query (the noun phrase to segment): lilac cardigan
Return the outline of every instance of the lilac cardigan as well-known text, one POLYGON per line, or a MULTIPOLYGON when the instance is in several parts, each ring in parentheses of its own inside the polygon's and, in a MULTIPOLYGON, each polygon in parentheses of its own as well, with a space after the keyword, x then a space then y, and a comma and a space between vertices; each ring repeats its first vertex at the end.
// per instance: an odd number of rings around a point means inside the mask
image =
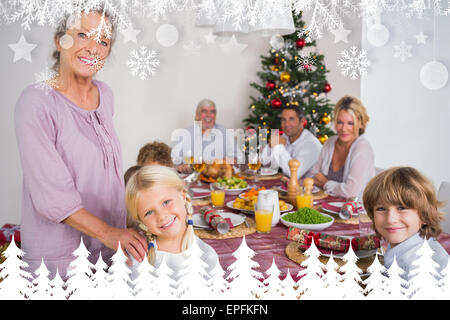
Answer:
MULTIPOLYGON (((84 208, 111 226, 122 228, 126 227, 126 211, 124 201, 124 192, 123 175, 120 145, 113 126, 113 97, 111 89, 102 82, 93 80, 94 85, 99 89, 100 103, 97 109, 92 111, 81 109, 59 92, 52 89, 47 93, 34 85, 28 86, 22 93, 17 102, 15 110, 15 127, 23 174, 21 229, 21 249, 25 252, 24 259, 30 266, 28 270, 34 272, 43 258, 48 269, 54 274, 56 267, 63 277, 69 264, 74 258, 72 253, 80 244, 82 233, 66 224, 61 222, 78 210, 84 208)), ((86 247, 91 253, 90 260, 96 262, 101 250, 103 259, 107 263, 114 252, 103 245, 100 241, 83 235, 83 241, 86 247)))
MULTIPOLYGON (((370 180, 375 176, 375 172, 374 153, 368 140, 362 135, 355 140, 351 146, 344 165, 343 181, 339 182, 330 180, 324 185, 323 189, 327 194, 347 198, 357 196, 361 199, 365 187, 370 180)), ((324 144, 318 161, 307 176, 314 177, 319 171, 327 177, 334 150, 335 144, 337 140, 338 136, 332 136, 324 144)))

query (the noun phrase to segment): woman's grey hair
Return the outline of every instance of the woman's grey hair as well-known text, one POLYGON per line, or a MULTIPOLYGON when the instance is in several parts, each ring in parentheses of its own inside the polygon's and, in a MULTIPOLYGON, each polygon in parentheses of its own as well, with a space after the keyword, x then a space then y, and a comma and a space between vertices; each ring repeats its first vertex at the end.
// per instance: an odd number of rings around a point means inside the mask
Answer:
MULTIPOLYGON (((70 28, 72 28, 76 22, 77 17, 76 14, 71 14, 66 16, 56 28, 54 36, 54 40, 55 42, 62 38, 70 28)), ((110 43, 110 54, 112 46, 115 41, 117 34, 116 28, 110 14, 109 14, 107 10, 97 9, 89 12, 95 12, 103 14, 104 12, 105 17, 108 18, 110 24, 112 29, 110 43)), ((60 65, 60 53, 56 48, 52 54, 52 58, 55 60, 51 70, 58 72, 60 65)))

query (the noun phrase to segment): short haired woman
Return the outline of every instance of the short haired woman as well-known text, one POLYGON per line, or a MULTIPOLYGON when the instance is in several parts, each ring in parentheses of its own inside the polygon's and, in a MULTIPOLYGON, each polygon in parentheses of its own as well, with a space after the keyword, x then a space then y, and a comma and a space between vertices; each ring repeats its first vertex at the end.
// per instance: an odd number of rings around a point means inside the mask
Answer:
POLYGON ((91 11, 78 17, 70 17, 64 27, 58 28, 55 38, 57 52, 53 55, 56 59, 55 67, 58 74, 52 80, 53 88, 45 91, 34 85, 28 86, 19 97, 15 111, 15 127, 23 174, 23 185, 21 230, 22 248, 25 253, 24 259, 32 272, 39 267, 42 258, 52 275, 57 270, 64 277, 70 262, 74 259, 73 252, 82 241, 90 253, 89 260, 95 263, 101 252, 104 262, 111 263, 110 259, 119 244, 138 260, 142 261, 147 250, 145 238, 132 229, 126 229, 126 210, 124 198, 124 187, 120 145, 113 126, 112 118, 114 111, 112 90, 104 83, 93 78, 111 51, 112 37, 103 33, 95 39, 91 34, 103 23, 109 26, 109 34, 113 34, 113 26, 104 12, 91 11))

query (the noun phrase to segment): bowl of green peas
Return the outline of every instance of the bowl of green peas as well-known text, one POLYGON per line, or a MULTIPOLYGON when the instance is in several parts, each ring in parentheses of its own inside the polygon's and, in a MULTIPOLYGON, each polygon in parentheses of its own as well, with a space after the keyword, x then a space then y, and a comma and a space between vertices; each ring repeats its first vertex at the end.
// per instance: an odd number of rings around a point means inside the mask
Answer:
POLYGON ((281 223, 288 227, 293 227, 301 229, 306 229, 310 230, 319 231, 327 228, 331 226, 334 222, 334 218, 328 214, 322 213, 312 208, 301 208, 296 211, 286 213, 282 214, 280 219, 281 223))

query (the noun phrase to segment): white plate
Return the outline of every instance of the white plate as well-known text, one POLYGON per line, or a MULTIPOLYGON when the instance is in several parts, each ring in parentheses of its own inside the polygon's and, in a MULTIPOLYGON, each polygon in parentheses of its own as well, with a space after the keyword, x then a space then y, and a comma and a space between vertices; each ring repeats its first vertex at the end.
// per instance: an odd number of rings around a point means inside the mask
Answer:
POLYGON ((247 190, 250 189, 250 186, 245 187, 247 188, 233 189, 225 189, 226 193, 228 194, 235 195, 247 190))
MULTIPOLYGON (((286 189, 279 187, 277 187, 273 188, 279 192, 283 193, 287 193, 287 189, 286 189)), ((314 185, 313 188, 312 192, 313 194, 319 192, 320 190, 320 188, 314 185)))
MULTIPOLYGON (((330 202, 327 204, 341 208, 344 204, 346 202, 330 202)), ((336 211, 322 207, 322 210, 329 213, 335 214, 339 214, 339 211, 336 211)), ((357 212, 353 212, 352 215, 353 216, 358 216, 358 211, 363 211, 361 207, 359 208, 358 208, 357 212)))
POLYGON ((210 196, 210 190, 205 188, 198 188, 192 187, 194 188, 190 188, 190 191, 192 191, 193 195, 191 198, 192 199, 199 199, 206 198, 210 196))
MULTIPOLYGON (((364 258, 372 256, 376 254, 377 250, 378 249, 373 249, 369 250, 359 250, 355 252, 355 254, 359 259, 364 258)), ((333 252, 333 258, 342 258, 346 253, 342 252, 333 252)), ((321 251, 321 255, 328 257, 332 256, 331 255, 327 253, 322 253, 321 251)), ((340 236, 346 238, 352 239, 355 237, 349 236, 340 236)))
MULTIPOLYGON (((248 210, 240 208, 237 208, 233 207, 234 200, 227 202, 226 205, 229 208, 241 211, 241 212, 249 214, 254 214, 254 210, 248 210)), ((293 205, 286 203, 286 204, 288 207, 288 209, 279 212, 282 213, 287 212, 293 209, 293 205)))
POLYGON ((278 170, 277 170, 270 168, 261 168, 260 171, 260 175, 263 176, 267 176, 274 175, 278 173, 278 170))
MULTIPOLYGON (((233 189, 227 189, 227 186, 225 186, 225 192, 228 194, 234 195, 237 194, 242 193, 242 192, 247 190, 251 188, 251 187, 247 182, 247 187, 243 188, 233 189)), ((216 185, 220 185, 217 182, 213 184, 216 185)), ((222 187, 223 186, 219 187, 222 188, 222 187)))
MULTIPOLYGON (((245 217, 243 217, 237 214, 229 212, 221 211, 217 211, 217 213, 221 215, 224 218, 230 218, 230 219, 232 223, 235 227, 241 224, 245 221, 245 217)), ((209 224, 207 223, 206 222, 201 214, 193 214, 192 219, 193 217, 193 223, 194 227, 203 228, 210 228, 209 224)))
POLYGON ((334 218, 331 216, 327 214, 321 213, 323 216, 328 217, 332 219, 330 222, 319 224, 302 224, 286 221, 282 218, 292 212, 288 212, 281 215, 280 220, 285 226, 298 228, 300 229, 304 229, 318 231, 325 229, 332 225, 334 222, 334 218))

